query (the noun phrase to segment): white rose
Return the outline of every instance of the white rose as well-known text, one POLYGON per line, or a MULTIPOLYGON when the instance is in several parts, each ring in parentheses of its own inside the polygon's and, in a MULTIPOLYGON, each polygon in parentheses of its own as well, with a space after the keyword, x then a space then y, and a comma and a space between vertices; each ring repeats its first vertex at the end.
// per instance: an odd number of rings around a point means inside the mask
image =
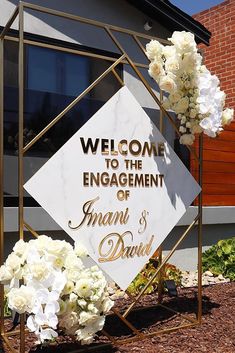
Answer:
POLYGON ((35 302, 36 297, 35 296, 35 291, 33 288, 29 288, 23 285, 19 288, 12 288, 8 294, 7 293, 8 301, 8 306, 13 310, 14 310, 20 314, 27 312, 29 313, 31 312, 35 302))
POLYGON ((69 268, 64 271, 66 275, 67 279, 67 280, 75 282, 77 282, 81 277, 80 271, 77 270, 79 269, 73 268, 69 268))
POLYGON ((0 268, 0 281, 2 284, 6 284, 10 282, 13 277, 13 273, 11 269, 12 268, 7 267, 4 265, 3 264, 0 268))
POLYGON ((29 244, 25 242, 21 239, 15 244, 15 246, 13 248, 14 253, 19 256, 24 258, 25 260, 27 256, 28 247, 29 249, 29 244))
POLYGON ((180 99, 174 106, 174 110, 177 114, 181 113, 185 113, 188 108, 189 104, 189 100, 188 97, 184 97, 180 99))
POLYGON ((78 269, 76 270, 80 271, 84 268, 83 263, 79 257, 73 252, 70 253, 69 252, 66 258, 64 264, 65 268, 72 269, 78 269))
POLYGON ((13 253, 11 253, 8 257, 6 261, 6 266, 10 268, 13 272, 17 270, 18 270, 21 265, 22 261, 18 256, 13 253))
POLYGON ((180 65, 179 61, 176 56, 174 57, 170 57, 170 58, 166 60, 165 65, 165 70, 168 71, 172 72, 173 73, 177 73, 178 69, 179 71, 180 65))
POLYGON ((43 281, 44 279, 48 277, 49 273, 49 269, 47 265, 44 261, 39 261, 41 262, 31 264, 29 268, 32 276, 35 279, 39 281, 43 281))
POLYGON ((83 326, 85 325, 89 325, 93 323, 95 322, 93 321, 96 321, 99 316, 91 312, 82 311, 80 314, 79 320, 79 324, 83 326))
POLYGON ((172 57, 175 57, 176 55, 176 51, 175 47, 171 45, 172 46, 163 46, 162 53, 166 59, 168 59, 172 57))
POLYGON ((192 134, 183 134, 180 138, 180 143, 186 145, 192 145, 195 139, 195 136, 192 134))
POLYGON ((72 246, 66 242, 64 241, 56 240, 54 240, 48 243, 46 251, 56 256, 64 256, 69 252, 67 251, 72 251, 72 246))
POLYGON ((171 93, 176 89, 176 85, 174 80, 168 75, 166 75, 160 78, 160 80, 159 85, 161 89, 167 92, 171 93))
POLYGON ((151 40, 146 46, 146 54, 149 60, 155 60, 153 59, 161 57, 162 53, 163 47, 159 42, 155 40, 151 40))
POLYGON ((223 126, 226 125, 230 124, 232 122, 234 113, 234 109, 232 109, 226 108, 222 113, 222 124, 223 126))
POLYGON ((148 72, 150 76, 158 82, 159 80, 159 76, 164 74, 163 66, 162 65, 159 61, 155 60, 150 63, 148 72))
POLYGON ((177 51, 184 53, 185 52, 197 52, 197 48, 194 36, 191 32, 181 31, 175 31, 170 39, 169 37, 168 40, 172 42, 174 45, 177 51))
POLYGON ((31 244, 37 248, 40 253, 41 253, 46 250, 47 252, 47 247, 52 241, 53 240, 49 237, 45 235, 40 235, 37 239, 33 240, 32 239, 29 243, 31 246, 31 244))
POLYGON ((104 316, 100 316, 92 325, 89 325, 84 328, 80 329, 76 331, 77 338, 81 341, 81 344, 88 344, 92 342, 94 334, 99 331, 102 330, 105 322, 105 320, 104 316))
POLYGON ((168 98, 170 102, 175 103, 179 101, 182 97, 182 95, 178 92, 177 91, 172 93, 171 93, 168 98))
POLYGON ((71 329, 72 327, 77 325, 79 321, 79 317, 77 313, 73 311, 72 311, 63 316, 59 321, 59 326, 65 328, 67 330, 71 329))

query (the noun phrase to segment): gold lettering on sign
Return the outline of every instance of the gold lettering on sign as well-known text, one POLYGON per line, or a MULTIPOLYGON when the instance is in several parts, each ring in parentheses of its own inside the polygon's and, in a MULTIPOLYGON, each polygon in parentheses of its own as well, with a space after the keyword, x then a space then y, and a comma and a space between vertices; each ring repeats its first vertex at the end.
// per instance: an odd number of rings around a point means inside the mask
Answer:
POLYGON ((141 215, 141 217, 139 221, 140 226, 141 226, 138 231, 139 234, 143 234, 141 233, 145 232, 147 225, 147 219, 146 219, 149 213, 145 210, 144 210, 141 215))
POLYGON ((158 143, 147 141, 141 142, 137 140, 131 140, 129 143, 127 140, 123 139, 117 142, 113 139, 97 138, 93 141, 91 137, 86 140, 82 137, 80 139, 81 144, 84 154, 90 153, 95 154, 100 150, 102 155, 108 155, 115 156, 119 154, 125 156, 131 155, 136 156, 142 155, 143 157, 148 156, 155 156, 157 157, 164 156, 164 148, 165 150, 164 142, 158 142, 158 143))
POLYGON ((84 203, 82 210, 83 210, 83 218, 79 224, 74 226, 73 227, 72 222, 70 219, 68 222, 68 227, 71 229, 76 230, 82 227, 83 226, 91 226, 93 227, 97 225, 100 226, 108 226, 120 224, 120 225, 127 224, 129 217, 129 209, 127 208, 123 211, 118 211, 112 212, 110 211, 103 214, 102 212, 94 212, 93 204, 100 199, 97 196, 96 198, 88 201, 84 203))
POLYGON ((140 243, 139 245, 125 246, 124 238, 129 235, 133 242, 133 235, 131 231, 127 231, 122 234, 116 233, 111 233, 105 236, 100 243, 98 250, 100 257, 98 260, 100 262, 109 262, 117 260, 118 258, 127 259, 132 258, 135 256, 142 257, 150 255, 154 238, 154 235, 151 236, 150 241, 146 244, 140 243))

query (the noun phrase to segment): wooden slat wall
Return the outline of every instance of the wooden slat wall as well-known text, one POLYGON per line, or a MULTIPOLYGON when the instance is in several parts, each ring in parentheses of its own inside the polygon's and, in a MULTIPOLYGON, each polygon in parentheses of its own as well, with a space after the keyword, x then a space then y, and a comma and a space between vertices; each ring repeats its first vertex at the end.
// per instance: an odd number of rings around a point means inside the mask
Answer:
MULTIPOLYGON (((204 135, 203 162, 203 204, 206 206, 235 206, 235 122, 233 122, 216 138, 210 138, 204 135)), ((197 181, 198 179, 198 166, 192 155, 191 157, 191 171, 197 181)), ((198 146, 198 140, 196 140, 195 145, 196 149, 198 146)))

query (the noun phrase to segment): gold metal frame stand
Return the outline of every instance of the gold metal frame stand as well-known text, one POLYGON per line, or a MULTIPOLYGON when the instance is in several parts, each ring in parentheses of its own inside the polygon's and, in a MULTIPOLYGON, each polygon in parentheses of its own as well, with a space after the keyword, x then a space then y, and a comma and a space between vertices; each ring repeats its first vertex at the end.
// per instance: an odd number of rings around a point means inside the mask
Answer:
MULTIPOLYGON (((148 64, 137 63, 132 60, 118 40, 116 34, 121 33, 128 35, 135 41, 139 48, 145 53, 144 47, 141 41, 146 40, 156 39, 165 44, 169 43, 165 40, 111 25, 78 16, 23 2, 19 3, 0 35, 0 58, 1 62, 0 69, 0 179, 0 264, 3 264, 4 252, 4 213, 3 196, 4 190, 3 181, 3 162, 4 154, 3 133, 4 111, 4 101, 3 97, 4 91, 4 40, 13 40, 19 42, 19 72, 18 77, 19 83, 19 131, 18 176, 18 183, 19 203, 18 208, 19 238, 23 239, 25 230, 29 231, 33 236, 38 236, 37 232, 28 224, 24 220, 24 210, 23 187, 24 182, 23 167, 23 162, 24 154, 50 129, 105 77, 110 73, 114 75, 122 87, 125 83, 116 70, 117 65, 121 63, 130 66, 157 104, 160 109, 160 131, 163 132, 163 118, 167 118, 172 125, 178 136, 180 135, 177 127, 173 118, 164 108, 162 104, 163 95, 160 91, 160 99, 154 92, 149 84, 141 73, 139 68, 148 68, 148 64), (24 44, 35 45, 92 57, 103 59, 111 62, 110 66, 62 111, 42 130, 26 145, 23 144, 24 112, 24 44), (91 52, 85 52, 73 49, 68 49, 53 45, 41 43, 24 38, 24 10, 31 10, 90 25, 104 30, 108 35, 121 53, 119 59, 101 54, 95 54, 91 52), (7 35, 14 21, 18 17, 19 23, 19 38, 14 38, 7 35)), ((202 311, 202 283, 201 279, 202 269, 201 263, 202 247, 202 193, 200 193, 199 198, 198 214, 175 244, 166 257, 163 260, 161 246, 159 250, 160 264, 155 273, 145 286, 134 299, 130 295, 131 303, 124 312, 113 309, 114 314, 132 331, 132 336, 121 340, 111 336, 106 332, 102 332, 108 337, 112 344, 118 345, 132 341, 146 338, 184 328, 195 326, 201 323, 202 311), (188 322, 173 327, 159 330, 155 332, 145 333, 138 329, 128 320, 128 316, 142 297, 155 278, 159 276, 160 284, 162 284, 162 271, 165 265, 177 248, 196 224, 198 228, 198 307, 195 319, 194 318, 181 314, 162 304, 162 285, 160 285, 158 295, 158 305, 170 311, 180 315, 183 320, 188 322)), ((4 328, 4 310, 3 306, 4 298, 4 287, 1 285, 0 298, 1 302, 0 333, 2 338, 12 352, 17 352, 10 343, 9 336, 14 335, 20 335, 20 340, 19 353, 25 353, 25 316, 21 315, 19 331, 7 332, 4 328)), ((202 135, 199 138, 199 149, 198 153, 193 149, 189 147, 191 153, 199 164, 199 184, 202 185, 202 135)))

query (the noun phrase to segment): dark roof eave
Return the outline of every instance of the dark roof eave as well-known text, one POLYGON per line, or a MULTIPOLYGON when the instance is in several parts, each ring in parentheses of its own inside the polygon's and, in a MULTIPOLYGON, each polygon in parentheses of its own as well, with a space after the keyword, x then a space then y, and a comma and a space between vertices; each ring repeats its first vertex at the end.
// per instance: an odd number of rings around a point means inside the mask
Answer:
POLYGON ((170 23, 168 24, 168 28, 173 31, 176 30, 185 30, 194 33, 197 43, 203 43, 209 46, 209 41, 211 36, 211 32, 206 29, 202 24, 189 15, 185 13, 167 0, 137 0, 139 1, 131 0, 126 0, 140 10, 152 19, 166 26, 166 20, 170 20, 170 23))

